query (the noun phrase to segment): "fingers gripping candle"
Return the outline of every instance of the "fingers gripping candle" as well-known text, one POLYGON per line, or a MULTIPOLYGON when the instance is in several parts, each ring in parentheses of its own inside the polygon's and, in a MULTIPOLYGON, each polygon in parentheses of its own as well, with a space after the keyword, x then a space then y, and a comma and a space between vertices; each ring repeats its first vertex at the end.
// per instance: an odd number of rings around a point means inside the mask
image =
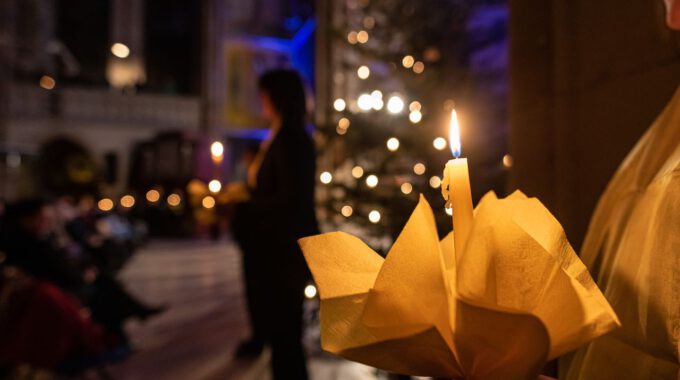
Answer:
POLYGON ((455 251, 457 256, 462 253, 470 231, 473 219, 473 209, 469 176, 468 166, 466 158, 460 158, 461 153, 460 130, 456 112, 457 111, 453 110, 451 116, 449 135, 449 141, 454 159, 447 162, 444 172, 442 187, 442 194, 445 200, 447 209, 452 207, 455 251))

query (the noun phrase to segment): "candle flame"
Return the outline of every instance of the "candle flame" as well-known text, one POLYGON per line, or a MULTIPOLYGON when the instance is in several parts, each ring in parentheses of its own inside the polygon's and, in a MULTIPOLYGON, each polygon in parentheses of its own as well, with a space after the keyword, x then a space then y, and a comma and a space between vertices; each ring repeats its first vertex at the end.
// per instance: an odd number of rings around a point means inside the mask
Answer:
POLYGON ((456 111, 457 110, 453 109, 451 115, 450 127, 449 134, 449 145, 451 149, 452 153, 455 158, 460 158, 461 153, 460 129, 456 111))

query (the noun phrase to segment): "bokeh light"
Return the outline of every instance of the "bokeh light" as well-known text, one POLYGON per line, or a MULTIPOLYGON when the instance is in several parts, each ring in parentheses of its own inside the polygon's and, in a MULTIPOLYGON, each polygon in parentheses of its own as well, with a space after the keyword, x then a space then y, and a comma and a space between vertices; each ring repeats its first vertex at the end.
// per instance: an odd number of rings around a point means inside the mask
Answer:
POLYGON ((222 185, 220 181, 216 179, 212 179, 208 184, 208 187, 209 191, 213 193, 217 193, 221 191, 222 187, 222 185))
POLYGON ((361 178, 364 174, 364 169, 360 166, 355 166, 354 168, 353 166, 351 173, 353 177, 357 179, 361 178))
POLYGON ((426 166, 422 163, 416 163, 413 168, 414 173, 418 175, 422 175, 424 174, 426 170, 426 166))
POLYGON ((320 181, 324 184, 329 184, 332 182, 332 178, 333 178, 331 173, 327 171, 324 172, 320 174, 320 181))
POLYGON ((130 54, 130 50, 128 46, 122 43, 117 42, 117 43, 112 44, 111 48, 110 49, 112 54, 117 57, 123 59, 123 58, 127 58, 130 54))
POLYGON ((366 178, 366 185, 371 188, 373 188, 377 186, 379 182, 379 180, 377 176, 372 174, 366 178))
POLYGON ((434 148, 441 151, 445 149, 447 145, 447 142, 445 138, 441 137, 438 137, 434 139, 433 144, 434 148))
POLYGON ((97 205, 99 209, 100 210, 106 212, 110 211, 113 209, 114 205, 113 201, 111 199, 107 198, 102 198, 104 199, 99 200, 97 205))
POLYGON ((400 143, 398 139, 394 137, 387 139, 386 145, 388 150, 393 152, 399 149, 400 143))
POLYGON ((135 198, 131 195, 128 194, 121 197, 120 202, 121 206, 125 208, 130 208, 134 206, 135 202, 135 198))
POLYGON ((211 209, 215 207, 216 202, 215 198, 209 195, 203 198, 201 204, 202 202, 202 206, 207 209, 211 209))
POLYGON ((375 224, 379 222, 381 220, 381 216, 380 212, 376 210, 371 210, 368 216, 370 222, 375 224))

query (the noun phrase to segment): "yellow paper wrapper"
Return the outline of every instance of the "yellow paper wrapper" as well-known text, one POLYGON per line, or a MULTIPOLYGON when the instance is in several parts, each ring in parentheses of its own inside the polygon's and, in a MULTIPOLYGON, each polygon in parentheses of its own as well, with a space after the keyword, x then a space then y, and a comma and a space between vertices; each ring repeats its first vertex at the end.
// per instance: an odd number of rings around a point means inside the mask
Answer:
POLYGON ((493 193, 486 194, 477 208, 469 239, 463 252, 455 255, 453 232, 440 242, 431 208, 423 196, 385 260, 357 238, 342 232, 334 232, 301 239, 299 243, 318 286, 321 302, 321 340, 324 349, 347 359, 401 374, 459 379, 535 379, 546 361, 561 355, 619 326, 618 319, 568 242, 560 224, 538 200, 517 192, 506 199, 497 199, 493 193))

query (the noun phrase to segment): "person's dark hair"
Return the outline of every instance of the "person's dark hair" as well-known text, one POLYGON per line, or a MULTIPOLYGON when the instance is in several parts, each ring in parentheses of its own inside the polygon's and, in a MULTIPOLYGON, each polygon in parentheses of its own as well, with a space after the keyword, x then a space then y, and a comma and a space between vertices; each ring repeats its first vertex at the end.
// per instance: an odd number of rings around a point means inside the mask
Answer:
POLYGON ((304 127, 306 114, 306 100, 303 82, 299 74, 295 70, 281 69, 265 72, 260 78, 258 85, 260 90, 268 94, 275 109, 282 117, 284 127, 304 127))

